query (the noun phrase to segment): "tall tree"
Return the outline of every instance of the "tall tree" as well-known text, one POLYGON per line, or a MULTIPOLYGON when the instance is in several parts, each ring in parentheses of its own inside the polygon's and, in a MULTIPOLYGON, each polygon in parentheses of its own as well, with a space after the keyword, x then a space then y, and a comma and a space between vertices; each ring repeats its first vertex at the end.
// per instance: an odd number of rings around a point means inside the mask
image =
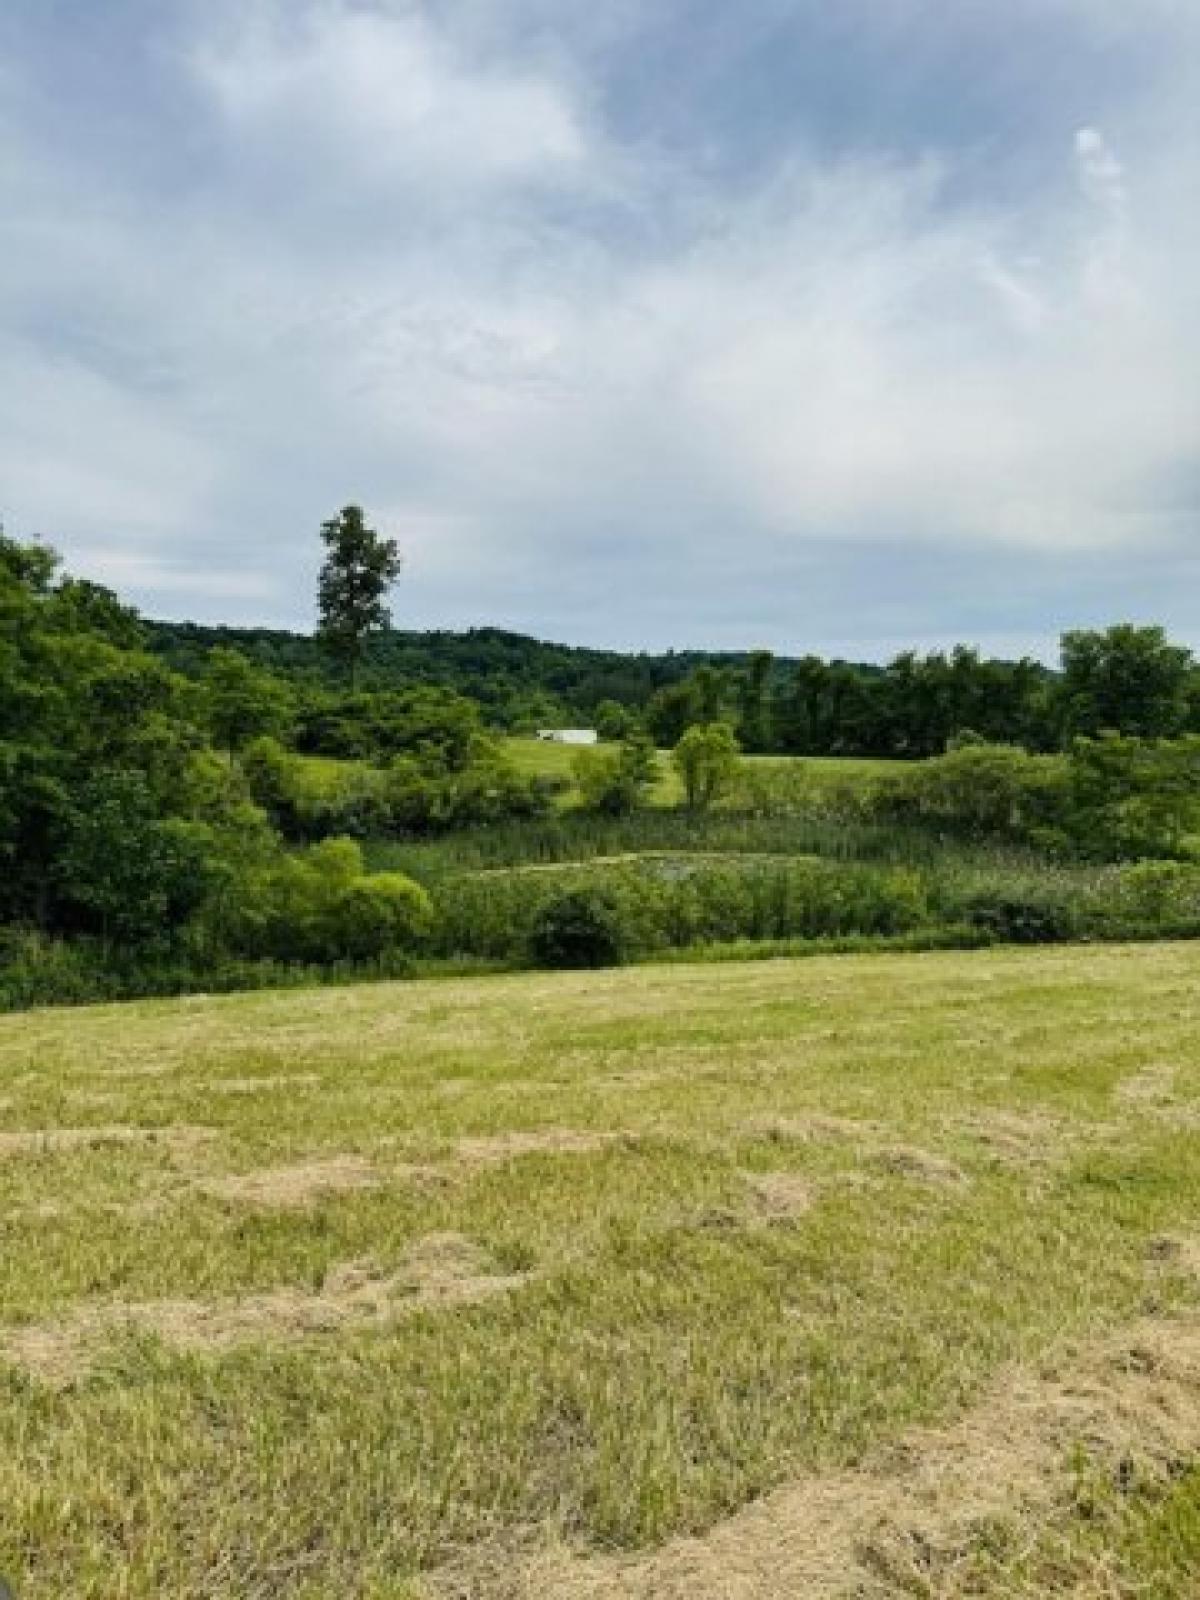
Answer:
POLYGON ((1188 649, 1170 643, 1161 627, 1141 627, 1123 623, 1103 631, 1075 631, 1063 635, 1060 695, 1067 735, 1094 736, 1106 731, 1141 738, 1172 737, 1180 733, 1186 724, 1193 663, 1188 649))
POLYGON ((774 662, 773 654, 767 650, 752 651, 737 684, 739 712, 739 733, 742 746, 751 753, 761 753, 770 749, 772 740, 771 711, 768 686, 774 662))
POLYGON ((354 681, 368 636, 387 628, 391 620, 385 597, 401 572, 402 560, 396 543, 367 526, 361 506, 349 505, 336 517, 322 524, 321 535, 328 552, 319 576, 318 599, 319 618, 318 637, 329 653, 346 667, 354 681))

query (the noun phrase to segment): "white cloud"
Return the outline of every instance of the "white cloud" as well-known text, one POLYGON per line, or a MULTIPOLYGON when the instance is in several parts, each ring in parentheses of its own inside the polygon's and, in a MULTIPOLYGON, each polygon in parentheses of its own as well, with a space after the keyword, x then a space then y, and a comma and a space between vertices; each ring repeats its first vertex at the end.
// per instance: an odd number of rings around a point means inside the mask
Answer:
POLYGON ((587 141, 574 110, 555 84, 510 69, 473 66, 460 60, 421 13, 387 14, 335 4, 270 7, 252 4, 236 9, 221 37, 203 41, 193 52, 194 69, 240 142, 301 163, 326 162, 357 185, 366 178, 473 187, 481 183, 562 176, 582 161, 587 141))
POLYGON ((1179 198, 1194 192, 1200 160, 1167 111, 1187 98, 1164 83, 1158 110, 1111 123, 1103 104, 1038 151, 1042 176, 1016 195, 978 183, 978 150, 930 159, 800 157, 786 146, 765 178, 710 180, 649 142, 622 146, 597 121, 572 75, 449 38, 431 7, 256 3, 209 10, 181 58, 223 158, 152 204, 102 166, 70 165, 27 143, 0 178, 10 244, 0 255, 6 386, 0 398, 0 500, 13 524, 63 538, 73 559, 172 611, 260 601, 278 621, 306 619, 318 521, 349 497, 371 506, 408 549, 407 613, 428 622, 506 620, 564 635, 590 604, 626 625, 697 640, 691 618, 739 605, 738 627, 785 601, 785 585, 817 548, 1012 552, 1016 561, 1179 546, 1196 514, 1187 494, 1162 494, 1198 457, 1200 224, 1179 198))

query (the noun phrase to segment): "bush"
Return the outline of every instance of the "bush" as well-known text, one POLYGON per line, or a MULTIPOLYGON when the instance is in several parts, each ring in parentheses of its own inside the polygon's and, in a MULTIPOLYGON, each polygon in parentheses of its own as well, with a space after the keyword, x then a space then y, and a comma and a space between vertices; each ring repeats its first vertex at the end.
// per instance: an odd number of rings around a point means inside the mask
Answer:
POLYGON ((1070 753, 1071 789, 1070 829, 1079 853, 1092 859, 1121 860, 1176 857, 1185 853, 1188 840, 1200 827, 1200 736, 1161 742, 1105 734, 1097 739, 1077 739, 1070 753))
POLYGON ((602 890, 584 888, 559 894, 542 907, 535 920, 531 940, 531 952, 538 964, 553 968, 578 969, 607 967, 621 964, 627 955, 627 943, 620 910, 614 898, 602 890))
POLYGON ((572 764, 574 777, 580 791, 583 808, 600 814, 617 817, 630 815, 644 802, 658 775, 657 753, 646 735, 633 734, 615 750, 581 749, 575 753, 572 764))
POLYGON ((1038 890, 1024 890, 1017 888, 978 891, 967 899, 963 907, 968 924, 986 933, 998 942, 1029 945, 1066 942, 1080 930, 1080 912, 1069 901, 1047 892, 1038 890))
POLYGON ((433 915, 426 891, 400 873, 366 875, 360 847, 351 839, 328 839, 301 854, 281 857, 243 886, 243 899, 230 920, 229 940, 242 955, 288 962, 315 963, 374 960, 388 954, 412 948, 425 934, 433 915))
POLYGON ((77 802, 66 818, 53 882, 62 901, 62 914, 76 929, 130 945, 163 938, 179 929, 202 905, 215 885, 213 835, 207 825, 157 815, 154 797, 143 775, 132 770, 97 773, 82 789, 77 802))
POLYGON ((374 960, 388 952, 413 948, 427 932, 432 918, 432 907, 426 891, 399 872, 354 878, 331 899, 325 915, 324 935, 339 959, 358 961, 374 960))
POLYGON ((739 745, 733 729, 723 721, 690 726, 672 750, 672 761, 683 783, 686 807, 693 812, 708 811, 734 784, 739 770, 739 745))
POLYGON ((931 828, 963 839, 978 840, 997 838, 1023 842, 1063 823, 1068 807, 1068 767, 1062 757, 1034 756, 1016 747, 962 743, 945 755, 923 762, 882 780, 875 793, 876 814, 887 819, 931 828))
POLYGON ((104 999, 116 991, 111 977, 106 977, 103 961, 90 945, 80 942, 69 944, 48 938, 34 929, 7 927, 0 931, 0 1010, 14 1010, 43 1005, 64 1005, 88 1003, 104 999))

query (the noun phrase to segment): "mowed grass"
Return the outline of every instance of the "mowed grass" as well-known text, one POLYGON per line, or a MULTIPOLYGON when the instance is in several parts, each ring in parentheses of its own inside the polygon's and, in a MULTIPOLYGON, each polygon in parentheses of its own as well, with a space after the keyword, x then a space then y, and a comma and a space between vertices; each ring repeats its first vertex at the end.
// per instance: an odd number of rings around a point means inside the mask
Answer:
POLYGON ((791 1595, 1189 1594, 1198 1479, 1175 1477, 1200 1451, 1200 1159, 1200 951, 1163 946, 869 958, 500 978, 142 1004, 0 1019, 0 1566, 24 1600, 265 1600, 328 1597, 791 1595), (943 1489, 908 1504, 924 1458, 937 1485, 964 1459, 995 1492, 964 1532, 943 1489))
MULTIPOLYGON (((580 796, 575 779, 575 762, 580 748, 534 738, 506 737, 499 741, 504 754, 521 773, 527 776, 558 779, 568 785, 559 797, 560 807, 567 808, 579 804, 580 796)), ((659 751, 658 756, 658 775, 656 783, 647 798, 647 803, 653 806, 677 805, 682 799, 682 785, 666 751, 659 751)), ((611 752, 620 747, 611 743, 601 742, 588 748, 602 752, 611 752)))
MULTIPOLYGON (((505 737, 498 739, 500 749, 516 769, 525 776, 556 779, 566 785, 556 799, 559 810, 578 806, 581 795, 575 782, 575 759, 580 748, 530 737, 505 737)), ((744 758, 752 769, 798 768, 818 790, 836 785, 866 783, 904 764, 884 759, 825 757, 752 756, 744 758)), ((365 763, 328 757, 302 756, 298 758, 308 781, 318 793, 332 794, 346 775, 365 763)), ((658 778, 646 801, 655 808, 675 807, 683 803, 683 785, 667 751, 658 751, 658 778)), ((589 748, 604 752, 617 750, 618 746, 602 742, 589 748)))
MULTIPOLYGON (((752 768, 775 769, 800 768, 808 779, 819 787, 840 783, 867 782, 903 764, 883 759, 827 757, 751 756, 745 758, 752 768)), ((574 782, 573 760, 579 748, 533 738, 506 737, 501 742, 502 749, 518 770, 527 775, 557 778, 569 781, 572 787, 563 794, 563 805, 576 804, 579 797, 574 782)), ((680 805, 684 789, 667 751, 659 751, 659 778, 649 797, 649 804, 660 807, 680 805)), ((613 750, 616 746, 602 743, 591 748, 613 750)))

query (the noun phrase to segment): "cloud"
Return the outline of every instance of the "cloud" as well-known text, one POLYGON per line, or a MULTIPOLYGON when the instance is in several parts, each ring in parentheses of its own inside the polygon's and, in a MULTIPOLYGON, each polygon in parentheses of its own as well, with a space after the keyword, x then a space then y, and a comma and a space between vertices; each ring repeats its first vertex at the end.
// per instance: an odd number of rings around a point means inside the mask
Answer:
POLYGON ((255 155, 267 149, 282 163, 326 162, 356 186, 368 181, 474 188, 491 183, 562 178, 583 161, 587 139, 572 107, 554 84, 514 69, 474 67, 458 59, 447 41, 419 11, 396 15, 336 5, 267 7, 253 4, 235 9, 218 37, 199 40, 190 57, 199 82, 208 90, 241 150, 255 155))
POLYGON ((1108 54, 1063 106, 1059 80, 1025 82, 1045 14, 1079 47, 1122 22, 1101 0, 1021 4, 1013 57, 987 76, 997 44, 973 9, 959 32, 922 0, 908 0, 871 36, 873 8, 859 3, 846 49, 904 50, 890 122, 865 115, 881 96, 876 61, 829 55, 859 79, 831 86, 819 131, 801 98, 742 108, 723 61, 752 37, 766 54, 736 64, 769 76, 805 9, 760 0, 749 29, 681 0, 657 10, 628 0, 592 22, 539 0, 511 6, 254 2, 184 7, 138 58, 111 44, 148 131, 163 136, 153 163, 114 153, 112 109, 72 123, 29 115, 34 68, 0 79, 0 211, 6 244, 0 255, 0 501, 11 525, 59 538, 79 567, 128 586, 150 610, 289 622, 308 620, 319 520, 349 498, 363 501, 409 552, 400 615, 418 625, 503 622, 552 635, 645 642, 798 644, 843 612, 845 645, 967 628, 1029 638, 1036 606, 1016 590, 1044 574, 1044 627, 1054 633, 1073 585, 1118 604, 1131 562, 1184 560, 1200 511, 1199 223, 1185 201, 1200 174, 1200 152, 1179 132, 1194 83, 1167 0, 1147 14, 1145 58, 1132 88, 1115 87, 1108 54), (649 86, 674 110, 669 136, 631 91, 652 34, 673 73, 649 86), (914 112, 938 101, 938 140, 914 112))

